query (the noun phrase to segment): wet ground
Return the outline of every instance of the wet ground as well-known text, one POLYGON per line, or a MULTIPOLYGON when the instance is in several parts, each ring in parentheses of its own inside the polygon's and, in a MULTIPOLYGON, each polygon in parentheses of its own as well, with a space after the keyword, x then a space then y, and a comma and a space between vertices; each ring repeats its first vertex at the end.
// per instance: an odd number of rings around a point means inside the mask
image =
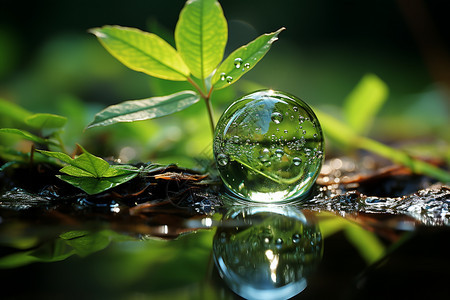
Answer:
POLYGON ((245 298, 266 299, 357 299, 447 297, 446 284, 450 267, 449 222, 450 187, 426 177, 410 174, 407 169, 378 162, 369 156, 357 162, 349 158, 335 158, 327 160, 310 196, 299 203, 281 206, 258 206, 238 205, 225 195, 214 175, 170 166, 156 168, 154 173, 95 196, 89 196, 55 178, 55 169, 45 165, 0 173, 0 279, 2 283, 2 299, 52 298, 77 299, 236 299, 245 298))

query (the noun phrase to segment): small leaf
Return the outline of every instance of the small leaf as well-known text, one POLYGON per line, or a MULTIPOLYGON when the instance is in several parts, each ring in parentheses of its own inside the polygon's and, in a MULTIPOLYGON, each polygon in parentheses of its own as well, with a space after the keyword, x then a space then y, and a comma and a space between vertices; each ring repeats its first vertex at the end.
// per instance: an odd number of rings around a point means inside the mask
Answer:
POLYGON ((116 105, 110 106, 95 115, 94 121, 89 124, 87 128, 98 126, 105 126, 121 122, 130 122, 151 119, 171 114, 184 109, 200 100, 200 98, 194 91, 184 91, 170 95, 161 97, 155 97, 139 100, 134 100, 126 101, 116 105))
POLYGON ((215 0, 192 0, 187 2, 182 10, 175 30, 175 38, 177 49, 184 61, 188 66, 192 74, 196 77, 202 80, 210 75, 222 60, 228 36, 227 22, 224 16, 220 4, 215 0))
POLYGON ((56 143, 50 140, 39 137, 27 131, 14 128, 0 128, 0 133, 4 133, 17 135, 27 140, 40 144, 47 145, 51 144, 52 145, 57 145, 56 143))
POLYGON ((52 114, 44 113, 37 113, 39 114, 34 114, 30 116, 29 116, 25 119, 25 123, 30 126, 36 129, 50 129, 59 128, 63 127, 66 123, 67 122, 67 118, 62 116, 52 114))
POLYGON ((345 117, 350 126, 359 134, 366 134, 370 128, 376 115, 386 100, 388 95, 388 87, 380 78, 373 74, 366 74, 348 96, 345 101, 344 108, 345 117))
POLYGON ((74 186, 79 188, 89 194, 96 194, 117 186, 130 180, 137 176, 139 174, 136 172, 135 172, 113 177, 104 177, 100 178, 88 177, 78 177, 67 175, 56 175, 61 179, 69 183, 74 186))
POLYGON ((78 167, 76 167, 72 165, 68 165, 59 170, 61 173, 65 173, 65 174, 77 177, 91 177, 96 178, 96 176, 90 172, 87 171, 78 167))
POLYGON ((41 150, 35 150, 38 152, 44 155, 55 158, 59 160, 68 164, 70 164, 71 163, 73 159, 68 155, 62 152, 58 152, 41 150))
POLYGON ((134 70, 142 72, 152 76, 168 80, 183 81, 189 76, 189 69, 174 48, 157 35, 132 28, 116 26, 103 26, 105 27, 91 29, 90 32, 97 36, 102 45, 116 58, 128 67, 134 70))
POLYGON ((286 28, 281 28, 275 32, 268 34, 263 34, 248 44, 239 48, 229 55, 216 71, 212 78, 212 83, 215 89, 219 89, 227 86, 237 81, 242 76, 254 67, 264 56, 269 50, 273 42, 275 42, 278 38, 279 33, 286 28))

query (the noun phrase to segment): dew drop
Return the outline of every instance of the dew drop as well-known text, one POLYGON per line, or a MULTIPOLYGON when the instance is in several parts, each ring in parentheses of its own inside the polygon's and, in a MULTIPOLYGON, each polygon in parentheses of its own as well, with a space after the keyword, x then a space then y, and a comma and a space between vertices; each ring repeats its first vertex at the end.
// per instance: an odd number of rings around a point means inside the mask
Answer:
POLYGON ((244 65, 244 69, 249 69, 250 67, 250 63, 245 63, 244 65))
POLYGON ((288 133, 288 132, 287 128, 285 131, 284 129, 284 133, 288 133))
POLYGON ((306 130, 303 130, 302 133, 304 135, 307 133, 306 130))
POLYGON ((298 107, 295 106, 291 109, 293 109, 293 111, 298 112, 298 107))
POLYGON ((279 249, 281 248, 283 244, 283 240, 281 238, 277 238, 275 242, 276 247, 279 249))
POLYGON ((226 79, 226 74, 225 73, 221 73, 220 76, 220 80, 223 81, 226 79))
POLYGON ((273 112, 271 116, 271 120, 276 124, 278 124, 282 122, 283 120, 283 115, 281 113, 277 112, 273 112))
POLYGON ((295 166, 299 166, 302 162, 301 158, 295 157, 293 159, 293 163, 295 166))
POLYGON ((317 134, 314 134, 313 137, 316 138, 317 138, 317 134))
POLYGON ((234 61, 234 64, 237 69, 239 69, 241 66, 243 62, 244 61, 240 58, 236 58, 234 61))
POLYGON ((293 243, 299 243, 301 238, 301 235, 297 233, 298 234, 293 234, 292 239, 293 243))
POLYGON ((233 77, 230 76, 226 76, 226 79, 227 83, 231 84, 232 80, 233 82, 233 77))
POLYGON ((284 155, 284 151, 282 149, 279 149, 275 150, 275 155, 279 158, 280 158, 284 155))
POLYGON ((226 166, 228 164, 229 160, 228 156, 225 154, 221 153, 217 155, 217 163, 221 166, 226 166))

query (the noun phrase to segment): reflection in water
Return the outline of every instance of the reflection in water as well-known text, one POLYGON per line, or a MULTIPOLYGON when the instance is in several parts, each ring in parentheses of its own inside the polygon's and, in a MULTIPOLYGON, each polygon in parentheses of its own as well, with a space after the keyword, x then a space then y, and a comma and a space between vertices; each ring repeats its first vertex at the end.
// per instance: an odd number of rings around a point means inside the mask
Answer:
POLYGON ((323 249, 322 237, 317 225, 309 222, 299 210, 291 207, 267 207, 243 207, 230 210, 223 218, 223 226, 219 227, 214 237, 213 246, 214 260, 221 276, 232 290, 241 296, 248 299, 283 299, 293 297, 305 289, 307 285, 306 277, 315 267, 322 257, 323 249))

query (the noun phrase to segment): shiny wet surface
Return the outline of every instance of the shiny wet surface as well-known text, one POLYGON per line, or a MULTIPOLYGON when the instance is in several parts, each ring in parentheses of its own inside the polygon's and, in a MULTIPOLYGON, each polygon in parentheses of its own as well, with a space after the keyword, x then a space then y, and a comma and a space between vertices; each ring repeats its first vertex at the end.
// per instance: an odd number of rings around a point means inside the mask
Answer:
POLYGON ((37 197, 22 189, 10 189, 1 195, 0 252, 0 279, 2 283, 2 299, 81 299, 238 299, 242 296, 249 299, 358 299, 447 297, 446 285, 449 267, 449 216, 450 190, 447 186, 429 181, 425 178, 396 173, 396 182, 403 180, 414 184, 394 187, 379 182, 392 179, 392 174, 377 177, 378 184, 373 184, 374 177, 356 181, 348 173, 342 174, 346 161, 328 161, 314 191, 307 200, 295 204, 271 206, 232 204, 228 201, 208 201, 207 191, 199 192, 193 199, 196 209, 188 210, 162 202, 155 203, 143 202, 127 208, 120 199, 93 203, 83 197, 74 202, 57 205, 44 195, 37 197), (389 192, 389 197, 375 195, 389 192), (421 187, 415 191, 411 186, 421 187), (330 168, 334 164, 340 168, 330 168))

